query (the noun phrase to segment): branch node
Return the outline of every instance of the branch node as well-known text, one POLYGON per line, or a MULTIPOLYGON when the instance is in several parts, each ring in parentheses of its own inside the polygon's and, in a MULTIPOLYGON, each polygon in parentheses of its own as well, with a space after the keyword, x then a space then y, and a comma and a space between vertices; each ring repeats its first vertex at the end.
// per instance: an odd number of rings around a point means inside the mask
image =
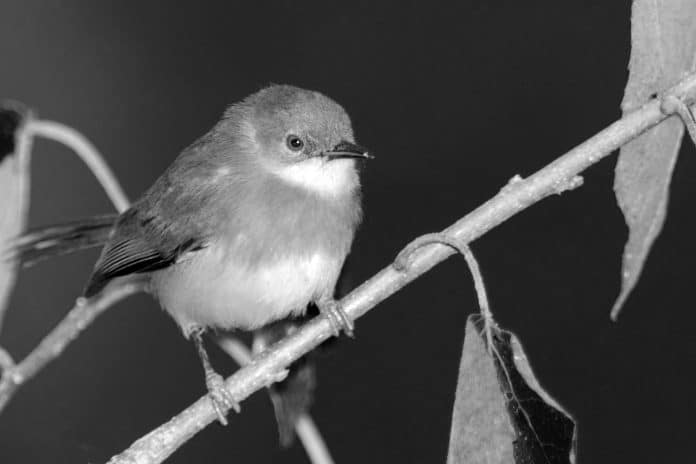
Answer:
POLYGON ((7 371, 8 375, 7 377, 11 383, 15 386, 19 386, 20 385, 26 380, 25 376, 14 367, 7 371))
POLYGON ((468 246, 457 239, 443 233, 430 233, 421 236, 415 239, 404 248, 397 256, 392 264, 395 269, 400 272, 407 272, 409 267, 411 266, 411 259, 415 251, 427 245, 438 244, 446 245, 463 254, 464 253, 463 249, 468 246))
POLYGON ((499 195, 504 195, 508 194, 516 188, 520 183, 524 181, 524 178, 518 174, 516 174, 510 178, 506 185, 501 188, 499 195))
POLYGON ((680 98, 674 94, 671 93, 666 95, 661 99, 660 110, 663 114, 668 115, 677 114, 683 122, 694 144, 696 144, 696 121, 692 112, 686 103, 680 98))

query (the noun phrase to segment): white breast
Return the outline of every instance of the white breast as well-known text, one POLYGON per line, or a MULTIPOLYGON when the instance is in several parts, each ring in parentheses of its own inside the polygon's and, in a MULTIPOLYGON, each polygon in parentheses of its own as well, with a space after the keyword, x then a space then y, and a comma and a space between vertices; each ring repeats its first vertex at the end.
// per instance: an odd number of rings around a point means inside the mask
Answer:
POLYGON ((252 329, 286 316, 303 312, 308 303, 324 296, 331 296, 342 264, 341 260, 319 253, 308 256, 292 256, 281 259, 276 262, 254 267, 241 266, 220 246, 210 246, 171 268, 157 273, 153 276, 153 287, 163 306, 175 319, 187 334, 193 325, 207 327, 252 329))
POLYGON ((354 159, 340 159, 329 161, 319 158, 311 158, 294 164, 278 167, 272 167, 272 172, 280 178, 289 183, 326 196, 334 196, 344 194, 355 189, 359 184, 359 178, 356 171, 354 159))

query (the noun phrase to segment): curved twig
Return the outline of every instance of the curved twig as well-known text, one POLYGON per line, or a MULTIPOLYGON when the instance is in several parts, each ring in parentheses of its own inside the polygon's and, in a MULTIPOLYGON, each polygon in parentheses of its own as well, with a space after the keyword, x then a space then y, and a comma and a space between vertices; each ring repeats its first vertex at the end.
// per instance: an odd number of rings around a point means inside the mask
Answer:
POLYGON ((63 124, 57 122, 41 120, 30 120, 26 128, 30 134, 44 137, 64 144, 73 150, 89 168, 102 186, 118 212, 122 212, 129 208, 130 203, 119 183, 104 159, 93 144, 77 131, 63 124))
MULTIPOLYGON (((68 344, 101 313, 120 300, 143 289, 142 283, 135 281, 124 281, 122 285, 115 285, 102 294, 88 300, 80 297, 70 312, 39 344, 24 360, 17 364, 4 364, 0 381, 0 413, 11 399, 19 386, 35 375, 48 363, 59 356, 68 344)), ((125 211, 129 206, 129 201, 116 178, 94 145, 76 130, 60 123, 27 118, 21 134, 22 152, 26 152, 28 158, 33 136, 40 136, 60 142, 71 148, 86 164, 102 186, 116 209, 120 212, 125 211)), ((5 360, 12 359, 7 351, 1 350, 6 355, 5 360)), ((23 196, 28 197, 28 187, 24 187, 23 196)))
POLYGON ((473 278, 479 306, 481 314, 485 322, 486 337, 489 348, 493 345, 492 335, 491 330, 495 323, 490 307, 482 275, 477 261, 469 246, 456 238, 443 233, 430 233, 417 238, 410 243, 401 251, 393 262, 393 266, 400 272, 406 272, 410 263, 410 259, 414 252, 424 246, 439 243, 450 247, 459 252, 464 258, 468 266, 473 278))

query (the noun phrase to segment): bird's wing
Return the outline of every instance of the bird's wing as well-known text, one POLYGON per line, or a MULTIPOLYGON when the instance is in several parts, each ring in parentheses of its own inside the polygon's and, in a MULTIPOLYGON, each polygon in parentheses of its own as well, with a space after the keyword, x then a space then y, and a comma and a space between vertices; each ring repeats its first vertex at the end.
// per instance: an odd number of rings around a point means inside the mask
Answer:
POLYGON ((219 194, 220 181, 215 174, 217 170, 227 158, 217 153, 223 149, 215 143, 219 140, 208 134, 183 151, 145 194, 127 211, 121 215, 109 238, 85 291, 85 296, 89 297, 101 291, 112 278, 126 275, 149 272, 165 268, 175 263, 182 254, 202 249, 206 246, 207 237, 215 236, 218 215, 209 213, 225 207, 218 200, 228 196, 219 194))
POLYGON ((175 234, 168 230, 167 224, 162 224, 161 218, 152 218, 144 217, 136 210, 129 210, 120 219, 109 241, 104 248, 85 290, 84 295, 90 297, 101 291, 111 280, 117 277, 133 274, 149 272, 165 268, 175 263, 178 257, 187 252, 197 250, 204 247, 203 241, 200 237, 175 234))

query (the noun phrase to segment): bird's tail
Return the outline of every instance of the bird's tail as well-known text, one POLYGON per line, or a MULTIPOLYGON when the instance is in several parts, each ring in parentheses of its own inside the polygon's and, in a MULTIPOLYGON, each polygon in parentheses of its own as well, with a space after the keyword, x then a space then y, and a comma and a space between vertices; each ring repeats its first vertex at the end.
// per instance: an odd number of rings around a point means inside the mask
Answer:
POLYGON ((23 265, 28 266, 45 259, 70 253, 92 247, 103 245, 108 239, 110 233, 118 217, 117 213, 91 217, 71 222, 29 230, 9 243, 9 246, 0 252, 7 259, 18 259, 23 265))

